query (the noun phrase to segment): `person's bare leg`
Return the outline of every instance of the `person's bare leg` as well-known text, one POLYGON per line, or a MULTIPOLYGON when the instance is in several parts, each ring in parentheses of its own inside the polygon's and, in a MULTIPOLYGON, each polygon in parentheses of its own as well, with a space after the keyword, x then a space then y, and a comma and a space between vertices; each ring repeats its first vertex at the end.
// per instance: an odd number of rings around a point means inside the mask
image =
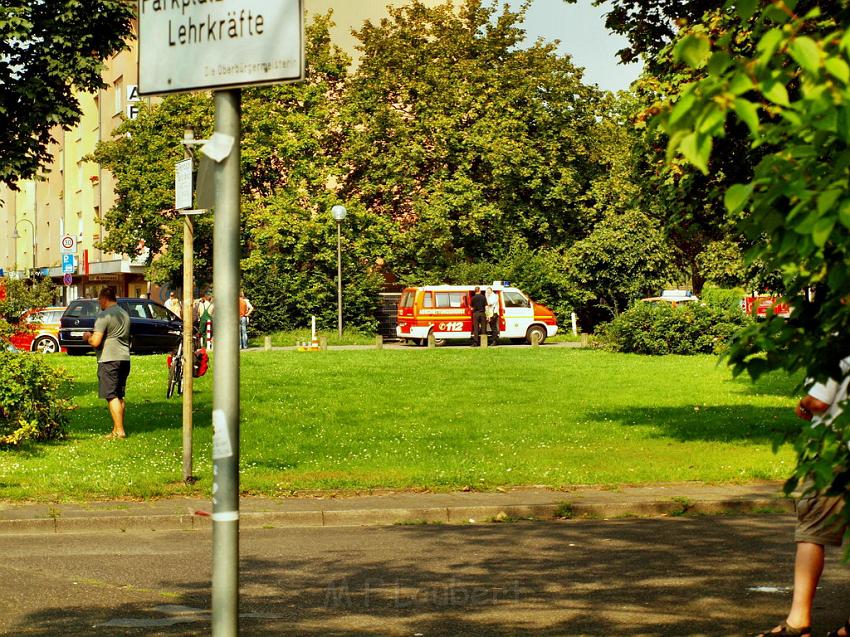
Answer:
POLYGON ((109 401, 108 402, 109 411, 113 421, 113 427, 112 436, 122 438, 126 437, 124 426, 125 400, 117 397, 109 401))
POLYGON ((793 599, 791 609, 786 620, 789 625, 797 627, 803 627, 811 625, 813 603, 818 583, 824 569, 824 545, 807 542, 798 542, 795 561, 793 599))

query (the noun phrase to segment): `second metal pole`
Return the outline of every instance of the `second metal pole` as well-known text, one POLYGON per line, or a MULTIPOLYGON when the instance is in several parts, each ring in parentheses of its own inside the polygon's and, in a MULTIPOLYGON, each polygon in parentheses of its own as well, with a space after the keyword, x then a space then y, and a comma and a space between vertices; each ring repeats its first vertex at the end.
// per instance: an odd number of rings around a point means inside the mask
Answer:
POLYGON ((343 334, 342 309, 342 295, 341 244, 341 222, 337 221, 338 248, 337 252, 338 260, 337 258, 338 274, 338 336, 341 341, 343 334))
POLYGON ((212 622, 212 637, 237 637, 239 633, 239 454, 239 300, 240 280, 239 246, 240 220, 240 131, 241 92, 237 90, 215 91, 215 132, 233 138, 233 147, 229 155, 217 166, 213 247, 214 252, 213 269, 215 301, 214 327, 215 348, 213 414, 213 517, 212 622))

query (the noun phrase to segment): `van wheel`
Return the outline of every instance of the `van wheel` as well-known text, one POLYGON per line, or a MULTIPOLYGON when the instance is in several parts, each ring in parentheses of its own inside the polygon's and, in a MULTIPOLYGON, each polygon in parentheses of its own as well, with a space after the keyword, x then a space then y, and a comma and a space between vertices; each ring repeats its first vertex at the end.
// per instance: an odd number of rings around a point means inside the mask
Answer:
POLYGON ((41 336, 34 341, 33 346, 33 351, 46 354, 59 352, 59 344, 52 338, 48 336, 41 336))
POLYGON ((529 344, 533 344, 533 334, 537 333, 539 337, 538 343, 543 344, 547 336, 547 331, 543 326, 537 325, 533 325, 528 328, 526 335, 526 339, 529 344))

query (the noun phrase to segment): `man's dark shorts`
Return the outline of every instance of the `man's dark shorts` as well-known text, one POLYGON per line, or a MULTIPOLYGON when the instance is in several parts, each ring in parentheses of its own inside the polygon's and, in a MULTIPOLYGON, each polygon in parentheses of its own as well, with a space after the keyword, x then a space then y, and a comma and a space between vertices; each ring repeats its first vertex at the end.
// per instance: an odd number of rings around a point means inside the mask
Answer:
POLYGON ((127 360, 123 361, 112 361, 102 362, 98 364, 99 397, 110 401, 115 398, 124 398, 126 386, 126 382, 130 372, 130 361, 127 360))

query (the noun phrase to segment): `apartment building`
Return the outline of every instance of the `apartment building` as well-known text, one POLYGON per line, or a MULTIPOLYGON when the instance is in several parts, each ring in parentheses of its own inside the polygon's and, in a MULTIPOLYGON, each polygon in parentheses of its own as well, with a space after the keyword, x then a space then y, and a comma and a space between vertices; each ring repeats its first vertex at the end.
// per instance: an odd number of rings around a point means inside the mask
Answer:
MULTIPOLYGON (((65 303, 82 296, 95 296, 101 287, 113 284, 120 295, 135 296, 150 294, 156 299, 166 299, 169 290, 151 285, 145 278, 146 252, 135 259, 125 255, 103 252, 96 247, 103 231, 99 222, 115 201, 115 183, 112 174, 87 158, 94 150, 99 141, 109 139, 125 117, 133 118, 141 100, 137 94, 138 72, 137 64, 138 50, 135 42, 131 42, 129 49, 112 58, 105 67, 103 78, 107 87, 94 94, 77 93, 82 113, 79 125, 70 131, 56 130, 50 150, 53 161, 44 167, 40 179, 20 183, 18 193, 0 183, 0 273, 15 278, 46 275, 61 286, 61 301, 65 303)), ((333 41, 357 61, 358 55, 352 30, 360 29, 365 20, 378 21, 387 15, 387 6, 401 6, 407 0, 303 0, 307 16, 332 10, 335 23, 331 36, 333 41)), ((426 4, 437 5, 444 0, 426 0, 426 4)))

